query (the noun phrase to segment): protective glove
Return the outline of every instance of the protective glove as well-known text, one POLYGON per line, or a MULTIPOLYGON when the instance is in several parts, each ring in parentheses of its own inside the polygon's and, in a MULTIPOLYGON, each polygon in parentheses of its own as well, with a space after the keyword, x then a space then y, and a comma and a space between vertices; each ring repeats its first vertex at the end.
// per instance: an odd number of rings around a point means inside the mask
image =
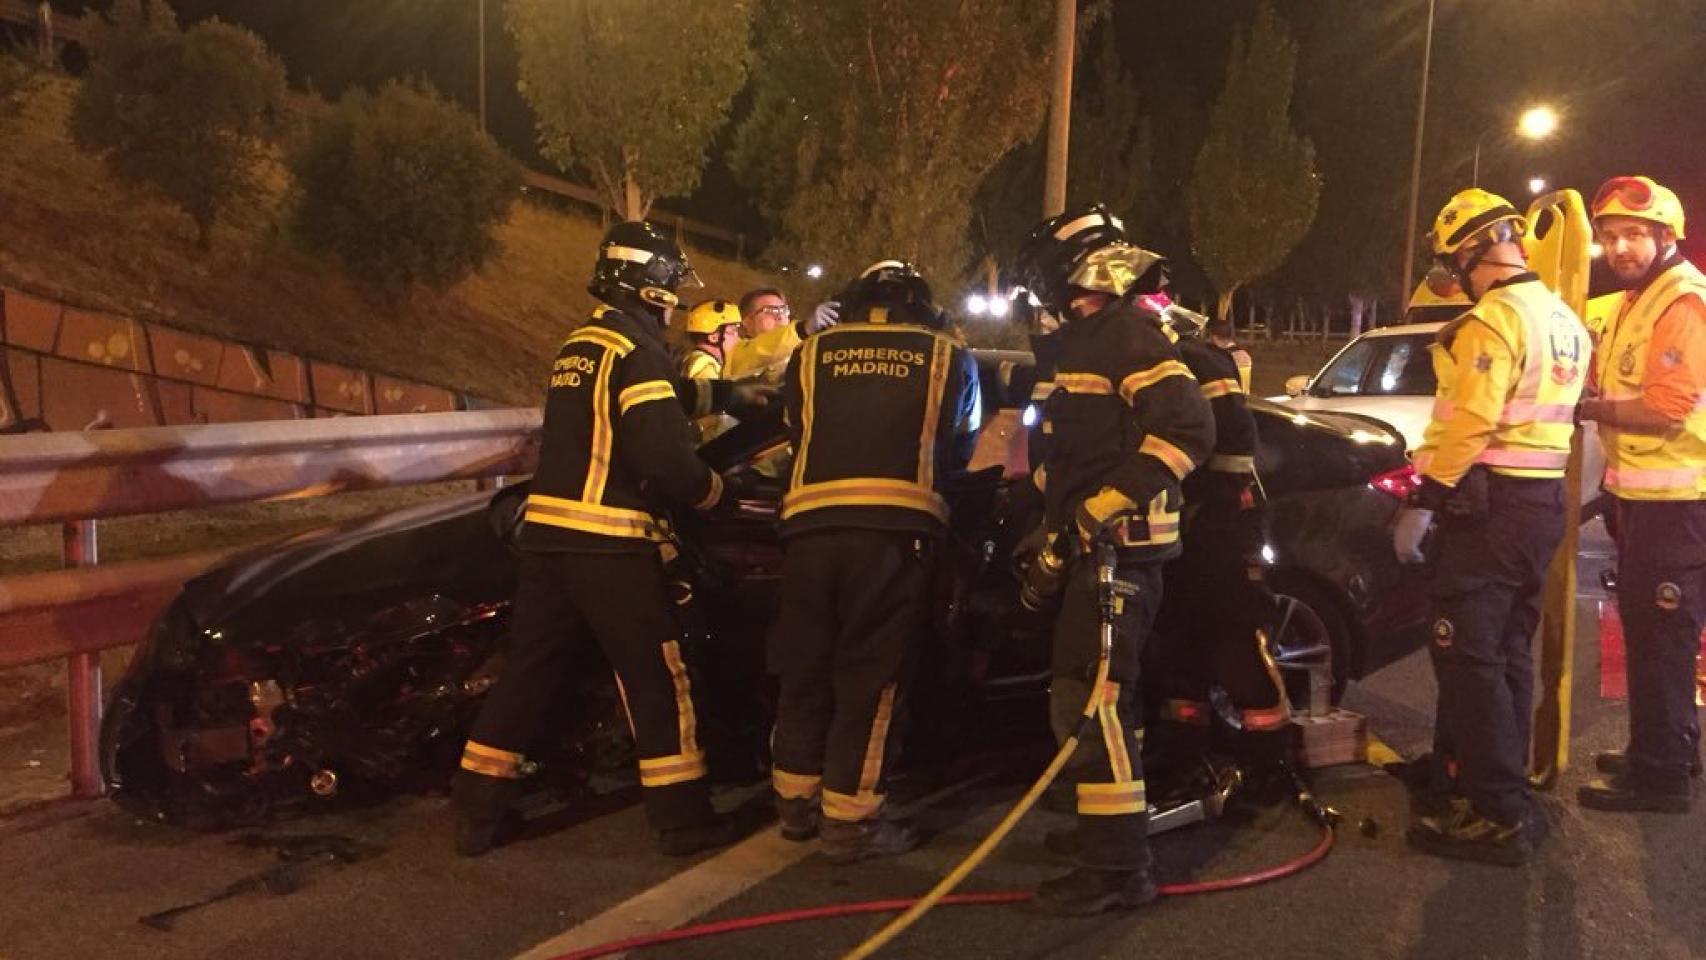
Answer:
POLYGON ((779 397, 780 389, 772 385, 754 381, 738 381, 730 384, 724 407, 725 411, 738 419, 744 419, 764 410, 779 397))
POLYGON ((816 333, 835 325, 839 320, 841 305, 836 301, 825 301, 814 308, 810 316, 803 321, 804 333, 808 335, 816 333))
POLYGON ((1393 544, 1397 558, 1401 564, 1419 564, 1425 562, 1424 543, 1433 525, 1434 514, 1432 510, 1415 507, 1405 507, 1400 509, 1395 519, 1393 529, 1393 544))

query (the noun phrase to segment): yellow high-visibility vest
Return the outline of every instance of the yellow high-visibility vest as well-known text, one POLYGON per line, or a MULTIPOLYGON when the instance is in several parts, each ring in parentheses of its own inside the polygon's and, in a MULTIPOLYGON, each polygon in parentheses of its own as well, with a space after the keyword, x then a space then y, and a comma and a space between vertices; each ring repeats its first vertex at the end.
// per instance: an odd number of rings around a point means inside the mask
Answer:
MULTIPOLYGON (((1686 419, 1661 435, 1628 432, 1602 423, 1599 434, 1606 461, 1605 489, 1618 497, 1633 500, 1706 500, 1706 397, 1702 398, 1686 419)), ((1706 300, 1706 276, 1685 260, 1666 270, 1610 320, 1595 363, 1603 398, 1614 401, 1641 399, 1649 358, 1650 347, 1657 321, 1676 300, 1691 294, 1706 300)))
MULTIPOLYGON (((1566 468, 1574 429, 1574 410, 1586 380, 1592 349, 1589 335, 1574 311, 1538 281, 1511 284, 1487 292, 1469 313, 1445 327, 1431 352, 1439 385, 1431 419, 1415 461, 1424 473, 1441 440, 1460 425, 1453 422, 1457 407, 1453 395, 1459 376, 1456 360, 1446 346, 1453 332, 1465 323, 1482 322, 1504 341, 1515 361, 1510 386, 1489 439, 1475 461, 1498 473, 1515 477, 1562 478, 1566 468)), ((1470 377, 1487 372, 1477 369, 1467 372, 1470 377)))

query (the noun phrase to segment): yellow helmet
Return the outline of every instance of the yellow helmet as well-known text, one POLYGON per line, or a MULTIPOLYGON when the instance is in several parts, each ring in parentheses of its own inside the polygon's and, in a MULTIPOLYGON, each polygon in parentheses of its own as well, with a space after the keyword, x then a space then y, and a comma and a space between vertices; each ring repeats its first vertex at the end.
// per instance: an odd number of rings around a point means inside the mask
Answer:
POLYGON ((1674 192, 1646 176, 1621 176, 1609 179, 1598 189, 1591 206, 1591 216, 1596 222, 1604 216, 1620 216, 1640 219, 1669 227, 1679 240, 1685 238, 1685 216, 1680 200, 1674 192))
POLYGON ((1502 224, 1509 224, 1510 235, 1499 239, 1517 239, 1527 232, 1526 219, 1510 202, 1495 194, 1478 188, 1470 188, 1457 193, 1438 214, 1428 237, 1435 258, 1443 258, 1453 255, 1479 237, 1502 224))
POLYGON ((719 300, 701 302, 688 312, 685 323, 686 333, 701 335, 712 335, 727 326, 740 324, 742 319, 738 307, 727 301, 719 300))

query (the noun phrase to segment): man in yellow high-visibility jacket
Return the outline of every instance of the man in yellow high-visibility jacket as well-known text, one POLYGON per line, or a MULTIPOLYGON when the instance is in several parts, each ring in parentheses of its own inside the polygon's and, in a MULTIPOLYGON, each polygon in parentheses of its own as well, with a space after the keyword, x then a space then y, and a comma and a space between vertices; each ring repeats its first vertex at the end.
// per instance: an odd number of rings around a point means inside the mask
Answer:
POLYGON ((1626 289, 1600 337, 1593 370, 1599 396, 1582 403, 1582 419, 1597 420, 1607 466, 1605 487, 1615 498, 1615 529, 1619 555, 1617 593, 1627 646, 1630 720, 1627 750, 1597 756, 1603 777, 1580 789, 1580 804, 1602 810, 1687 813, 1691 804, 1690 774, 1700 773, 1699 720, 1695 702, 1695 669, 1706 612, 1706 276, 1678 253, 1675 242, 1684 236, 1684 213, 1676 194, 1646 177, 1617 177, 1602 185, 1592 206, 1596 235, 1609 265, 1626 289))
POLYGON ((1435 855, 1515 865, 1527 861, 1539 836, 1527 775, 1533 691, 1533 645, 1545 572, 1563 534, 1563 478, 1574 429, 1573 416, 1592 354, 1589 338, 1577 315, 1529 270, 1520 244, 1527 222, 1509 202, 1486 191, 1471 188, 1456 195, 1436 219, 1430 238, 1438 272, 1453 276, 1476 305, 1441 331, 1433 350, 1438 386, 1433 414, 1415 458, 1423 486, 1395 521, 1394 542, 1401 561, 1423 561, 1423 541, 1439 516, 1429 598, 1434 618, 1430 648, 1439 685, 1437 743, 1456 769, 1450 802, 1414 821, 1408 833, 1410 844, 1435 855))

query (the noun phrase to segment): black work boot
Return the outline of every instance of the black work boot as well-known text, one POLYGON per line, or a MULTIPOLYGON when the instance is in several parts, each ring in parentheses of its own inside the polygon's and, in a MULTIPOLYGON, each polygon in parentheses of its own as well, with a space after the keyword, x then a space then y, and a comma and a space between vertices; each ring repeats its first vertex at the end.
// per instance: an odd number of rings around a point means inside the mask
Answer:
POLYGON ((1584 808, 1613 812, 1651 812, 1685 814, 1691 810, 1691 792, 1686 781, 1678 785, 1680 789, 1660 791, 1638 783, 1634 777, 1627 775, 1615 775, 1595 779, 1578 790, 1578 804, 1584 808))
MULTIPOLYGON (((1630 769, 1626 753, 1620 750, 1599 752, 1595 756, 1595 766, 1598 771, 1611 777, 1627 776, 1630 769)), ((1702 758, 1697 754, 1690 760, 1689 771, 1691 778, 1701 778, 1703 771, 1702 758)))
POLYGON ((684 857, 736 843, 747 830, 740 820, 731 815, 717 814, 704 822, 691 826, 659 830, 656 835, 658 847, 664 855, 674 857, 684 857))
POLYGON ((1081 844, 1076 826, 1047 832, 1044 837, 1044 847, 1050 853, 1069 861, 1076 861, 1081 851, 1081 844))
POLYGON ((522 828, 522 817, 511 807, 520 794, 520 781, 483 775, 466 770, 458 770, 453 780, 451 806, 455 819, 455 846, 457 854, 467 857, 477 857, 514 838, 522 828))
POLYGON ((884 820, 880 816, 862 821, 846 821, 823 817, 820 826, 820 835, 825 856, 833 863, 843 865, 856 863, 868 859, 895 856, 908 852, 920 844, 920 836, 908 822, 884 820))
POLYGON ((1533 854, 1535 833, 1526 822, 1503 824, 1478 814, 1465 798, 1452 798, 1447 809, 1439 814, 1421 817, 1410 826, 1406 836, 1410 845, 1426 853, 1447 858, 1516 866, 1523 865, 1533 854))
POLYGON ((821 808, 817 798, 786 798, 778 796, 776 800, 776 809, 780 823, 780 833, 785 839, 795 842, 805 842, 818 837, 821 817, 821 808))
POLYGON ((1063 876, 1045 882, 1038 887, 1032 904, 1040 911, 1059 916, 1089 916, 1112 910, 1130 910, 1152 902, 1160 895, 1150 870, 1100 870, 1080 867, 1063 876))

